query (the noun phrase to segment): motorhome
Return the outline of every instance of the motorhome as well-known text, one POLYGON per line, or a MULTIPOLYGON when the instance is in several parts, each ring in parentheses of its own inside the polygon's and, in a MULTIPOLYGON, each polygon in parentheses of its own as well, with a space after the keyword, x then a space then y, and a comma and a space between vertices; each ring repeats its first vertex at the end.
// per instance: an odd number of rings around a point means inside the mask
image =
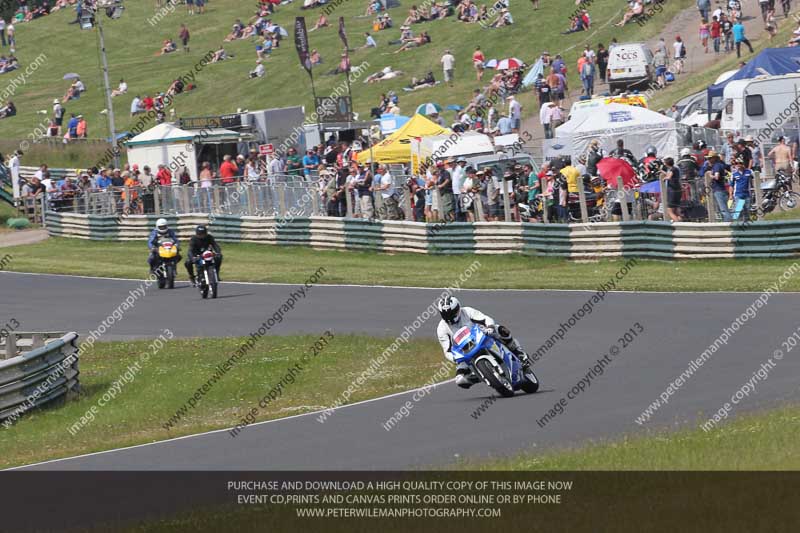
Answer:
POLYGON ((755 130, 773 130, 784 127, 796 128, 800 119, 800 74, 787 74, 778 76, 760 76, 755 78, 732 81, 725 86, 723 95, 721 129, 727 131, 749 132, 755 130))

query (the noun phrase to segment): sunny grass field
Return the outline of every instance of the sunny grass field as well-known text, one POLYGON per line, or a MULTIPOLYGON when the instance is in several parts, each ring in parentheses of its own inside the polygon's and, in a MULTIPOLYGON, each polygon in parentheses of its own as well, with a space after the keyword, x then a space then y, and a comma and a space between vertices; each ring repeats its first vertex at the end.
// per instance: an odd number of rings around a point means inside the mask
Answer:
MULTIPOLYGON (((461 288, 534 289, 580 289, 593 290, 616 274, 629 259, 579 262, 515 254, 501 255, 454 255, 380 254, 369 252, 315 250, 303 247, 224 243, 225 260, 223 278, 227 281, 302 283, 310 272, 297 266, 325 264, 327 271, 322 283, 438 287, 450 286, 456 277, 476 260, 481 264, 461 288)), ((633 291, 761 291, 776 280, 795 260, 789 259, 728 259, 679 261, 638 260, 614 290, 633 291)), ((8 269, 13 271, 142 279, 145 275, 147 250, 144 242, 93 241, 65 238, 51 238, 40 243, 3 249, 15 257, 8 269)), ((784 291, 800 291, 800 280, 792 279, 784 287, 784 291)))
MULTIPOLYGON (((387 84, 352 83, 356 110, 365 119, 381 94, 393 88, 400 96, 402 113, 411 114, 418 104, 431 101, 444 105, 467 102, 476 84, 470 56, 479 43, 488 59, 515 56, 532 63, 545 48, 554 54, 564 51, 573 86, 577 84, 574 63, 585 43, 608 43, 613 35, 621 41, 643 39, 655 33, 680 10, 694 3, 689 0, 671 0, 647 25, 630 24, 620 30, 605 22, 619 20, 625 5, 621 0, 596 0, 589 9, 596 29, 582 34, 560 35, 568 27, 568 16, 574 9, 574 3, 562 0, 542 0, 540 10, 534 11, 529 2, 520 2, 511 7, 516 24, 505 29, 483 29, 479 25, 459 23, 454 17, 414 26, 415 32, 428 31, 434 42, 419 49, 392 55, 388 41, 396 39, 412 2, 405 0, 400 7, 389 10, 396 27, 376 33, 378 49, 351 52, 352 65, 369 62, 368 74, 391 65, 407 74, 387 84), (443 77, 439 58, 447 47, 456 56, 456 86, 442 86, 410 93, 401 90, 412 78, 432 70, 437 79, 443 77)), ((219 46, 238 17, 246 23, 255 11, 256 1, 216 0, 207 5, 207 14, 188 16, 182 4, 153 27, 146 21, 155 15, 155 2, 128 0, 123 17, 117 20, 103 18, 112 87, 123 77, 129 83, 129 94, 114 99, 118 132, 131 128, 129 109, 133 96, 165 91, 171 80, 190 71, 203 55, 219 46), (176 39, 180 24, 187 23, 191 33, 191 52, 157 56, 164 38, 176 39)), ((48 116, 37 114, 41 109, 50 113, 53 99, 62 97, 68 86, 62 75, 71 71, 80 74, 88 90, 79 100, 66 103, 66 112, 86 115, 91 138, 107 137, 102 87, 96 31, 83 31, 68 22, 74 19, 74 11, 65 10, 17 27, 19 70, 0 77, 0 90, 43 52, 47 59, 29 76, 13 97, 19 114, 0 123, 3 139, 23 139, 48 116)), ((260 80, 247 80, 247 73, 255 67, 255 42, 246 40, 224 44, 233 59, 208 66, 197 75, 198 90, 178 97, 174 106, 178 117, 231 113, 238 108, 255 109, 301 105, 313 110, 310 83, 299 65, 291 34, 266 62, 267 76, 260 80)), ((331 26, 310 33, 310 45, 321 52, 324 63, 315 69, 316 90, 321 97, 330 93, 345 77, 324 75, 336 66, 342 46, 336 31, 338 16, 345 17, 351 49, 363 45, 363 33, 371 30, 372 18, 364 18, 365 0, 346 0, 329 17, 331 26)), ((295 15, 304 15, 310 29, 322 10, 301 11, 299 0, 290 6, 281 6, 273 20, 291 32, 295 15)), ((530 93, 522 103, 533 104, 530 93)))
MULTIPOLYGON (((8 430, 0 425, 0 469, 8 467, 160 440, 216 429, 232 427, 274 387, 324 333, 320 331, 305 335, 263 337, 179 422, 168 431, 162 427, 187 400, 247 338, 167 339, 162 350, 151 349, 151 341, 99 342, 80 359, 82 393, 77 401, 71 400, 57 407, 38 409, 27 414, 8 430), (86 415, 119 379, 138 362, 141 369, 131 371, 134 379, 121 387, 115 398, 86 415), (143 354, 151 356, 143 363, 143 354)), ((336 334, 304 367, 294 383, 285 386, 286 393, 257 413, 257 422, 328 408, 363 371, 367 361, 384 350, 395 339, 336 334), (334 374, 326 370, 333 367, 338 369, 334 374)), ((424 385, 442 365, 441 351, 436 340, 413 340, 404 345, 349 398, 349 403, 403 391, 424 385)))

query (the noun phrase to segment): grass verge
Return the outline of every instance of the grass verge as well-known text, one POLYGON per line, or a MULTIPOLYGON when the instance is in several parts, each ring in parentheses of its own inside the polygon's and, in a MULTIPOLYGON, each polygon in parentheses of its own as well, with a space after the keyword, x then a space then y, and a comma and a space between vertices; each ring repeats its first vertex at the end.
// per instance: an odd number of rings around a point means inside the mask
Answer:
POLYGON ((459 468, 466 469, 525 471, 627 470, 631 471, 652 470, 700 471, 713 470, 725 471, 736 470, 800 470, 800 444, 797 439, 797 424, 800 417, 800 406, 785 406, 776 410, 740 415, 727 424, 706 432, 699 428, 647 436, 636 436, 606 443, 593 443, 574 450, 546 452, 531 452, 512 457, 481 463, 465 463, 459 468))
MULTIPOLYGON (((225 262, 222 276, 227 281, 302 283, 309 273, 298 265, 324 264, 327 270, 323 283, 439 287, 450 286, 456 276, 477 260, 481 265, 461 288, 532 289, 579 289, 594 290, 618 273, 628 260, 602 260, 595 262, 579 262, 514 254, 497 256, 493 255, 436 256, 412 254, 383 254, 347 251, 323 251, 306 248, 243 243, 224 245, 225 262)), ((638 291, 761 291, 794 263, 794 259, 721 259, 715 260, 670 261, 638 260, 613 290, 638 291)), ((16 260, 8 268, 14 271, 142 279, 146 274, 147 249, 143 242, 90 241, 65 238, 51 238, 41 243, 7 248, 16 260)), ((800 279, 793 278, 784 286, 784 291, 800 291, 800 279)))
MULTIPOLYGON (((80 359, 82 392, 77 401, 69 401, 57 408, 45 408, 31 411, 9 428, 0 427, 0 468, 144 443, 233 426, 275 386, 321 336, 315 335, 265 337, 222 378, 210 390, 171 430, 162 426, 215 372, 216 367, 228 359, 243 342, 244 338, 194 339, 172 339, 156 354, 150 348, 151 341, 111 342, 98 343, 80 359), (152 355, 117 392, 115 397, 85 416, 144 353, 152 355), (83 417, 88 423, 81 423, 77 431, 69 431, 83 417)), ((328 345, 307 362, 279 398, 259 410, 256 421, 275 419, 329 407, 363 371, 370 358, 381 353, 394 340, 343 334, 330 339, 328 345)), ((425 383, 442 366, 441 350, 435 341, 412 340, 405 344, 349 398, 350 403, 411 389, 425 383)))

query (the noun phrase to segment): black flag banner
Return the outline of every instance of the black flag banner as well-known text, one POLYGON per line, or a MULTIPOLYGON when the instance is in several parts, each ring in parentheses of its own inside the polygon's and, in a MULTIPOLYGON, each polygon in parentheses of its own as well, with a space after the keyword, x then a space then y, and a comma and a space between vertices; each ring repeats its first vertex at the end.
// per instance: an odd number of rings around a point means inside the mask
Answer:
POLYGON ((303 67, 311 76, 311 63, 310 59, 308 35, 304 17, 295 17, 294 34, 296 48, 300 62, 303 67))

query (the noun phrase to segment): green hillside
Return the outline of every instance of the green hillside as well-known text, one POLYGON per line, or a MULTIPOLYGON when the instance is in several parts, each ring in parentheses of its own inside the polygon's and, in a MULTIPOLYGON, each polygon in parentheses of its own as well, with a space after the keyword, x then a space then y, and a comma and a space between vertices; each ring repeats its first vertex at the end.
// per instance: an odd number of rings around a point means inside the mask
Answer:
MULTIPOLYGON (((397 37, 411 3, 407 1, 390 11, 396 27, 375 34, 379 49, 353 51, 351 55, 353 66, 367 61, 369 74, 390 65, 407 73, 401 78, 378 84, 352 83, 356 111, 365 119, 383 91, 394 90, 400 95, 400 112, 411 114, 416 105, 430 100, 443 105, 465 103, 477 85, 470 57, 476 45, 480 45, 488 58, 518 57, 531 63, 544 48, 555 54, 563 51, 570 67, 585 44, 608 43, 614 35, 621 41, 637 40, 656 33, 675 13, 693 3, 689 0, 672 0, 664 4, 664 10, 643 26, 629 24, 623 29, 613 27, 625 6, 621 0, 597 0, 588 5, 594 26, 587 32, 561 36, 575 7, 570 0, 542 0, 540 10, 534 10, 529 2, 516 2, 510 7, 516 24, 502 29, 485 29, 477 24, 466 24, 453 17, 413 26, 414 32, 429 31, 433 44, 393 55, 398 46, 386 44, 397 37), (454 87, 440 86, 411 93, 401 91, 413 75, 422 75, 431 69, 439 80, 442 76, 439 60, 445 48, 450 48, 456 58, 456 83, 454 87)), ((118 20, 103 19, 113 87, 124 77, 130 86, 129 94, 114 99, 118 131, 125 131, 133 125, 129 113, 132 97, 166 90, 172 79, 191 72, 202 57, 219 46, 237 17, 247 22, 256 10, 256 1, 212 0, 205 15, 188 15, 182 4, 153 27, 147 20, 155 15, 154 1, 127 0, 125 14, 118 20), (180 24, 187 23, 191 33, 191 52, 158 56, 163 39, 170 37, 176 40, 180 24)), ((86 115, 91 138, 107 137, 106 118, 99 113, 104 107, 97 30, 83 31, 69 21, 74 19, 74 11, 64 11, 18 26, 17 54, 21 67, 18 71, 0 76, 0 91, 43 53, 41 64, 17 89, 13 99, 18 109, 18 116, 0 121, 0 138, 6 142, 0 148, 9 151, 9 140, 29 138, 34 128, 48 118, 54 98, 62 97, 70 82, 61 79, 66 72, 79 73, 89 89, 81 99, 66 103, 67 112, 86 115)), ((248 80, 248 72, 255 67, 255 40, 249 39, 224 44, 233 59, 204 67, 196 76, 197 90, 178 97, 174 106, 178 116, 221 114, 241 108, 254 109, 302 104, 312 111, 311 89, 308 78, 299 65, 291 34, 266 62, 267 76, 259 80, 248 80)), ((324 74, 335 67, 342 48, 336 29, 338 16, 344 16, 352 48, 363 44, 363 33, 371 30, 372 17, 363 17, 366 3, 345 0, 329 17, 331 26, 310 33, 310 45, 321 52, 325 64, 315 67, 317 95, 326 96, 345 78, 324 74)), ((305 15, 310 29, 321 10, 301 10, 299 0, 292 4, 280 7, 273 20, 291 32, 294 16, 305 15)))

